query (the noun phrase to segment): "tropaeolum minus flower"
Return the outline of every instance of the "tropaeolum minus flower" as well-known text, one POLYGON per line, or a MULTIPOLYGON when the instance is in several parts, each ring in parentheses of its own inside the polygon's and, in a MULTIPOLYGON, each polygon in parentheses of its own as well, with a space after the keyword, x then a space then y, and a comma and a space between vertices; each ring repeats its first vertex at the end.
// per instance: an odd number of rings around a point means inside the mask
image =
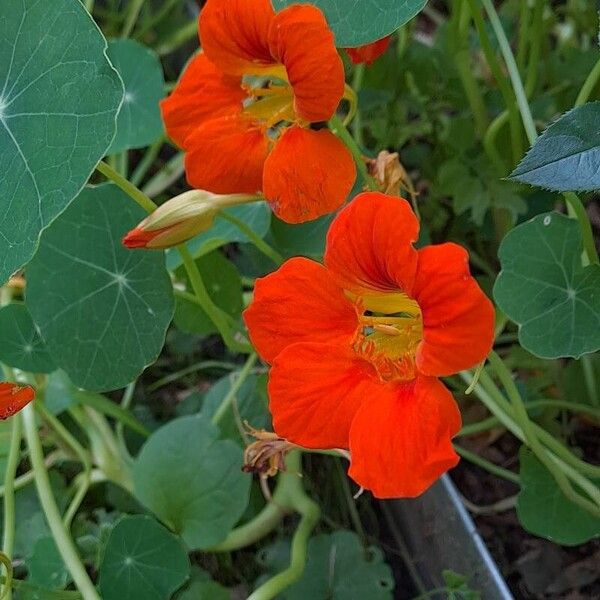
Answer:
POLYGON ((6 419, 14 415, 22 409, 34 399, 35 395, 34 389, 28 386, 7 382, 0 382, 0 420, 6 419))
POLYGON ((344 95, 345 83, 343 64, 335 48, 333 34, 320 10, 308 4, 290 6, 276 14, 269 0, 208 0, 200 15, 199 26, 202 51, 192 59, 171 96, 162 103, 162 113, 168 134, 186 152, 185 165, 188 181, 193 187, 221 194, 262 192, 277 216, 290 223, 304 222, 336 210, 346 199, 356 178, 355 166, 351 155, 343 143, 325 127, 312 128, 332 117, 344 95))
POLYGON ((492 305, 469 272, 467 251, 453 242, 417 249, 413 246, 419 231, 419 223, 406 200, 377 193, 361 193, 337 215, 328 232, 324 265, 301 257, 288 260, 278 271, 256 281, 254 300, 244 315, 251 339, 262 358, 272 365, 268 386, 275 433, 297 445, 314 449, 349 448, 351 457, 349 476, 378 497, 409 497, 419 495, 458 460, 450 440, 462 426, 459 410, 451 394, 438 379, 470 367, 483 360, 492 347, 494 313, 492 305))

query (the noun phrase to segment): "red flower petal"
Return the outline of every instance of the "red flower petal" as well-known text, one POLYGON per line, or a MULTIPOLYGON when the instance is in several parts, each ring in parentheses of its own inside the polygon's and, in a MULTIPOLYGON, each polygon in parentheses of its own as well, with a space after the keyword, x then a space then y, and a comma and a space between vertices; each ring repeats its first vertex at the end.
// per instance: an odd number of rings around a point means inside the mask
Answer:
POLYGON ((276 144, 266 161, 264 170, 263 191, 273 210, 278 217, 289 223, 299 223, 315 219, 333 211, 343 204, 353 185, 356 178, 356 169, 351 155, 343 143, 328 130, 314 131, 297 126, 293 126, 286 130, 276 144))
POLYGON ((200 15, 199 26, 201 45, 208 58, 223 72, 233 75, 242 75, 256 72, 268 65, 274 64, 268 45, 270 27, 275 16, 270 0, 208 0, 200 15))
POLYGON ((350 443, 351 463, 348 473, 358 484, 371 491, 377 498, 414 497, 423 492, 446 471, 456 465, 459 460, 451 444, 451 439, 461 427, 460 413, 452 395, 437 379, 421 377, 409 384, 381 386, 379 391, 371 395, 369 401, 362 403, 352 423, 350 431, 350 443))
POLYGON ((205 121, 219 117, 239 113, 242 109, 242 103, 246 95, 241 86, 241 79, 225 75, 208 60, 205 54, 199 53, 188 64, 180 80, 170 96, 161 102, 161 110, 167 133, 171 139, 181 147, 185 146, 184 141, 190 133, 205 121))
POLYGON ((0 419, 4 420, 12 416, 21 410, 35 398, 35 390, 29 386, 23 386, 7 382, 0 382, 0 419))
POLYGON ((412 244, 418 238, 419 224, 407 201, 379 193, 371 192, 360 194, 340 212, 333 222, 328 233, 325 261, 327 267, 345 289, 359 293, 371 291, 402 291, 410 295, 417 266, 417 253, 412 244))
POLYGON ((305 258, 291 258, 277 271, 256 281, 253 302, 243 314, 253 344, 262 358, 271 363, 284 348, 299 342, 317 342, 333 344, 345 344, 349 346, 357 328, 356 312, 341 290, 334 284, 323 266, 305 258))
POLYGON ((300 118, 310 122, 326 121, 331 118, 343 96, 345 83, 343 63, 335 47, 334 36, 327 23, 323 14, 317 7, 306 4, 290 6, 278 13, 273 20, 269 35, 270 52, 275 60, 285 66, 289 81, 293 88, 295 100, 295 110, 300 118))
POLYGON ((347 48, 346 50, 353 64, 358 64, 365 63, 369 65, 371 64, 385 52, 389 46, 392 37, 391 35, 369 44, 364 45, 354 48, 347 48))
POLYGON ((413 294, 422 311, 424 328, 422 341, 417 351, 416 363, 419 370, 426 375, 446 376, 471 367, 485 359, 492 347, 494 335, 494 310, 492 304, 482 291, 474 278, 470 276, 467 252, 461 246, 451 243, 427 247, 419 251, 418 265, 413 294))
POLYGON ((338 346, 314 343, 299 343, 287 347, 275 358, 270 374, 269 384, 270 408, 273 418, 274 429, 277 434, 291 442, 309 448, 347 448, 350 426, 358 409, 363 403, 370 404, 377 393, 378 387, 374 371, 368 363, 358 358, 348 349, 338 346))
POLYGON ((264 163, 268 153, 269 143, 264 130, 255 120, 242 115, 214 119, 204 123, 186 138, 186 148, 185 167, 188 181, 192 187, 222 194, 237 193, 256 193, 261 189, 264 163))

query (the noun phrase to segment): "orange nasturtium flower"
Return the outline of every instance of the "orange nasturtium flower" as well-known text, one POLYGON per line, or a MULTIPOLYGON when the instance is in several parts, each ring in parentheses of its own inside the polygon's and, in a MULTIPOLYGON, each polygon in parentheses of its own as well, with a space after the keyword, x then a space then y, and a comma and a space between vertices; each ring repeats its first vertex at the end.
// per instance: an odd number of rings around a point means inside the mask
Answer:
POLYGON ((202 51, 191 60, 175 90, 160 106, 168 134, 186 152, 185 165, 188 182, 194 187, 221 194, 262 192, 277 216, 290 223, 305 222, 335 210, 344 202, 352 187, 356 174, 352 156, 343 143, 326 128, 312 129, 311 124, 325 122, 333 116, 344 94, 345 84, 343 64, 335 48, 333 35, 319 9, 311 5, 293 5, 275 14, 269 0, 208 0, 200 15, 199 26, 202 51))
POLYGON ((288 260, 278 271, 256 281, 254 301, 243 314, 253 343, 264 360, 272 365, 268 388, 275 432, 292 443, 312 449, 349 448, 351 457, 349 476, 379 498, 417 496, 459 461, 450 441, 462 425, 459 410, 451 394, 438 379, 473 366, 484 359, 492 347, 494 314, 492 305, 469 272, 467 251, 454 243, 447 243, 414 249, 420 226, 407 201, 378 193, 362 193, 338 214, 328 232, 324 265, 301 257, 288 260))
POLYGON ((0 382, 0 420, 4 420, 12 416, 22 409, 34 399, 35 395, 35 391, 30 387, 7 382, 0 382))
POLYGON ((385 52, 389 46, 392 37, 391 35, 369 44, 354 48, 347 48, 346 50, 353 64, 358 64, 365 63, 369 66, 371 64, 385 52))

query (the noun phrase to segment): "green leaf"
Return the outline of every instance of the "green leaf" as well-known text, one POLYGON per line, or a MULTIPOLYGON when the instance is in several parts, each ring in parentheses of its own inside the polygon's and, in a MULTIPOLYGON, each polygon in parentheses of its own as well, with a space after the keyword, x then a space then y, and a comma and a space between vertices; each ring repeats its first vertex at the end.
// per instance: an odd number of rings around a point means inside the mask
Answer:
MULTIPOLYGON (((373 547, 365 549, 355 533, 347 531, 338 531, 330 535, 319 535, 309 540, 306 566, 302 578, 278 596, 280 600, 359 600, 389 600, 393 599, 394 580, 391 569, 384 561, 380 550, 373 547)), ((262 560, 273 574, 285 568, 289 562, 289 544, 276 544, 262 551, 262 560)))
POLYGON ((190 564, 185 550, 180 540, 148 515, 125 516, 113 528, 108 539, 99 571, 99 585, 103 600, 168 600, 190 575, 190 564))
POLYGON ((53 537, 51 536, 39 539, 34 545, 32 555, 27 559, 26 563, 29 575, 28 580, 32 583, 52 590, 64 588, 69 578, 68 572, 59 552, 53 537))
POLYGON ((212 580, 208 573, 197 567, 192 567, 191 579, 185 587, 176 594, 173 600, 231 600, 231 594, 229 590, 218 583, 212 580))
POLYGON ((140 222, 146 213, 112 183, 84 190, 73 204, 42 234, 39 250, 27 269, 27 305, 46 342, 51 356, 78 387, 98 391, 121 388, 137 377, 158 355, 164 342, 166 330, 173 314, 172 284, 164 266, 163 253, 132 251, 124 248, 120 241, 125 233, 140 222))
POLYGON ((115 121, 123 95, 122 82, 105 55, 106 41, 90 16, 78 0, 53 0, 47 3, 37 0, 3 1, 0 25, 0 162, 0 284, 31 259, 37 246, 40 232, 62 212, 79 192, 111 143, 115 130, 115 121))
POLYGON ((44 396, 44 403, 46 408, 54 415, 59 415, 71 406, 78 404, 79 400, 77 396, 78 391, 65 372, 61 370, 57 370, 49 375, 46 386, 44 396))
POLYGON ((117 120, 117 132, 108 152, 112 154, 133 148, 148 146, 163 134, 163 128, 159 104, 165 94, 165 84, 161 65, 157 54, 149 48, 133 40, 128 39, 110 40, 108 47, 108 56, 123 80, 125 91, 123 102, 117 120))
POLYGON ((143 447, 133 467, 133 475, 136 496, 174 531, 181 535, 189 548, 194 550, 208 548, 222 541, 243 513, 247 505, 251 478, 240 470, 243 460, 241 448, 229 440, 219 440, 219 430, 205 419, 197 416, 176 418, 151 436, 143 447))
POLYGON ((522 447, 520 454, 520 474, 521 490, 518 497, 517 506, 517 513, 519 520, 525 529, 531 533, 551 540, 557 543, 567 545, 576 545, 581 544, 593 538, 600 536, 600 519, 592 515, 565 497, 560 490, 551 474, 528 449, 522 447))
POLYGON ((328 229, 335 215, 327 215, 310 222, 294 225, 288 224, 275 217, 272 218, 270 232, 274 241, 274 245, 285 257, 300 256, 304 256, 316 259, 321 259, 325 249, 325 242, 328 229))
POLYGON ((13 303, 0 309, 0 360, 9 366, 33 373, 51 373, 56 367, 48 352, 45 344, 41 337, 37 328, 24 304, 13 303))
MULTIPOLYGON (((203 256, 196 260, 198 266, 209 295, 214 303, 235 319, 239 319, 243 307, 241 278, 235 266, 217 250, 203 256)), ((204 335, 217 332, 216 327, 205 312, 196 303, 178 297, 176 302, 175 323, 182 331, 204 335)), ((186 282, 188 291, 192 292, 192 287, 187 280, 187 274, 181 266, 178 273, 186 282)))
POLYGON ((538 138, 526 156, 512 173, 511 178, 521 182, 557 191, 588 191, 600 189, 600 132, 598 125, 600 118, 600 102, 592 102, 576 108, 564 114, 538 138))
MULTIPOLYGON (((197 258, 206 254, 226 244, 234 242, 249 243, 249 238, 233 224, 222 218, 217 217, 213 226, 207 231, 200 234, 187 243, 188 248, 193 256, 197 258)), ((265 202, 255 202, 224 209, 224 210, 243 222, 262 238, 268 233, 272 213, 265 202)), ((169 270, 174 270, 183 263, 177 249, 167 250, 167 266, 169 270)))
POLYGON ((494 297, 498 305, 507 316, 519 325, 519 341, 524 348, 541 358, 576 357, 600 349, 600 265, 591 265, 583 268, 581 264, 582 242, 578 222, 555 212, 540 215, 512 230, 504 239, 498 252, 502 270, 494 286, 494 297))
MULTIPOLYGON (((354 47, 376 41, 393 32, 411 19, 424 8, 427 0, 360 0, 360 2, 350 2, 346 0, 311 0, 310 3, 319 7, 325 15, 329 24, 335 35, 337 47, 354 47)), ((276 11, 293 4, 297 4, 297 0, 271 0, 276 11)))

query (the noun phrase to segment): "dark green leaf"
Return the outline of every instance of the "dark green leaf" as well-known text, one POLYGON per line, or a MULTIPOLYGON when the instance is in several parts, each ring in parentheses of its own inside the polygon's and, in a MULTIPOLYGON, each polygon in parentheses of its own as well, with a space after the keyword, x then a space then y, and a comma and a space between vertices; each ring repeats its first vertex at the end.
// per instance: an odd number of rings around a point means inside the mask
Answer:
POLYGON ((157 358, 164 342, 165 333, 173 313, 172 285, 165 268, 163 253, 128 250, 121 245, 122 236, 145 216, 145 212, 113 184, 107 184, 84 190, 73 204, 43 234, 38 252, 27 270, 27 305, 47 344, 49 352, 59 367, 65 370, 76 386, 97 391, 115 389, 125 386, 157 358))
POLYGON ((547 538, 557 543, 567 545, 578 545, 600 535, 600 519, 592 515, 565 497, 560 490, 551 474, 527 448, 523 447, 520 453, 520 473, 521 491, 518 496, 517 509, 517 514, 521 523, 526 530, 536 535, 547 538))
POLYGON ((502 270, 494 287, 494 297, 499 307, 514 321, 519 325, 519 339, 522 346, 541 358, 576 357, 600 349, 600 269, 599 265, 581 266, 582 241, 577 221, 556 213, 546 213, 538 216, 512 230, 504 239, 500 247, 499 254, 502 270))
POLYGON ((99 585, 103 600, 167 600, 184 582, 189 576, 190 566, 186 552, 180 540, 148 515, 126 516, 116 524, 109 535, 100 567, 99 585))
POLYGON ((320 259, 323 255, 325 247, 325 241, 328 229, 335 215, 327 215, 310 222, 294 225, 288 224, 274 217, 271 223, 271 234, 276 247, 285 257, 298 256, 305 256, 311 258, 320 259))
MULTIPOLYGON (((340 47, 354 47, 372 42, 382 38, 396 30, 411 19, 424 8, 427 0, 362 0, 358 2, 350 2, 346 0, 311 0, 311 4, 318 6, 324 13, 336 39, 336 45, 340 47)), ((293 4, 297 4, 297 0, 272 0, 273 7, 278 10, 293 4)))
POLYGON ((78 0, 54 0, 50 2, 35 0, 3 0, 0 24, 0 161, 0 283, 4 282, 12 273, 30 260, 37 246, 39 234, 64 210, 78 193, 111 143, 115 130, 115 120, 123 95, 122 82, 106 57, 106 41, 89 15, 78 0))
POLYGON ((29 575, 28 580, 32 583, 52 590, 64 588, 69 578, 68 572, 52 536, 39 539, 34 546, 32 555, 27 559, 26 563, 29 575))
POLYGON ((219 440, 219 430, 205 419, 195 416, 178 418, 170 422, 152 435, 144 445, 134 465, 133 473, 136 496, 174 531, 180 534, 190 549, 201 549, 210 547, 222 541, 243 513, 247 505, 251 477, 241 472, 242 450, 230 440, 219 440))
POLYGON ((208 573, 197 567, 192 567, 192 574, 190 580, 186 586, 176 594, 174 600, 231 600, 231 594, 229 590, 211 579, 208 573))
POLYGON ((47 409, 54 415, 59 415, 68 408, 78 403, 77 392, 77 388, 73 385, 68 376, 63 370, 58 370, 49 375, 45 389, 44 402, 47 409))
POLYGON ((597 125, 600 120, 600 102, 592 102, 576 108, 564 114, 541 135, 528 153, 511 175, 512 179, 522 182, 557 191, 586 191, 600 189, 600 130, 597 125))
POLYGON ((108 153, 113 154, 132 148, 144 147, 155 141, 163 132, 163 128, 159 105, 160 100, 164 97, 165 87, 162 69, 158 56, 154 51, 133 40, 127 39, 109 41, 108 56, 121 76, 125 87, 124 99, 117 120, 117 132, 108 153))
POLYGON ((0 360, 9 366, 33 373, 49 373, 55 369, 55 365, 48 352, 45 344, 25 305, 13 303, 0 309, 0 360))

